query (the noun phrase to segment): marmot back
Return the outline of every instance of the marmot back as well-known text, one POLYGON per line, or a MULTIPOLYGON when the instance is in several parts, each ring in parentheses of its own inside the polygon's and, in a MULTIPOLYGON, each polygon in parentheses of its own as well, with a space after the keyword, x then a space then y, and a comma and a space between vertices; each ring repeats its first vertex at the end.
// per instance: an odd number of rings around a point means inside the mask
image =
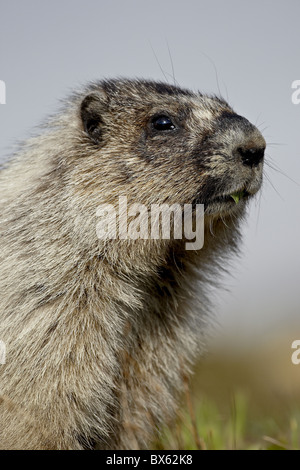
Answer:
POLYGON ((205 348, 205 324, 209 322, 207 284, 214 281, 230 253, 238 248, 239 227, 248 202, 261 186, 265 141, 256 127, 240 116, 222 99, 151 81, 119 79, 93 83, 67 99, 62 110, 46 124, 40 135, 28 141, 0 173, 0 293, 0 339, 6 345, 6 365, 0 365, 0 449, 135 449, 147 447, 156 430, 166 421, 172 419, 183 381, 190 372, 194 358, 205 348), (187 250, 184 239, 158 237, 154 239, 114 237, 102 239, 96 234, 98 205, 116 206, 120 197, 126 197, 128 204, 157 205, 204 205, 204 247, 197 250, 187 250))

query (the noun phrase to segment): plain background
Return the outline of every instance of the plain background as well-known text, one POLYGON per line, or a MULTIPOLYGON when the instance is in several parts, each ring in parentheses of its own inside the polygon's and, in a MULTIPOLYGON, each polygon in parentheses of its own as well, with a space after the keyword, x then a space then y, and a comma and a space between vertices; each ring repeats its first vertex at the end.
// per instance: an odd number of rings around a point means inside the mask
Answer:
POLYGON ((244 245, 239 259, 233 259, 223 283, 226 290, 220 289, 215 292, 215 303, 223 337, 227 335, 237 344, 258 338, 264 339, 277 331, 292 327, 292 340, 300 337, 299 307, 300 287, 299 245, 300 137, 300 106, 292 103, 292 82, 300 78, 300 4, 299 0, 222 0, 152 1, 120 0, 43 0, 0 0, 0 79, 6 82, 6 105, 0 105, 0 160, 8 157, 17 141, 27 138, 34 127, 59 107, 59 100, 73 89, 90 80, 116 76, 139 77, 173 81, 173 72, 179 85, 204 92, 222 94, 238 113, 246 117, 260 128, 268 143, 264 186, 259 198, 251 204, 250 215, 244 227, 244 245))

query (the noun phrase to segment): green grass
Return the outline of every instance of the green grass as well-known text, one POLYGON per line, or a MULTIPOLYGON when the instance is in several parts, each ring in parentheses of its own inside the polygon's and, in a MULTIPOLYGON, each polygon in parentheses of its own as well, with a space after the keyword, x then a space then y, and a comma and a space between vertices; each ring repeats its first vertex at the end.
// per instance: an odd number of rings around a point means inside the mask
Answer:
POLYGON ((164 429, 160 439, 154 444, 153 449, 210 450, 257 450, 261 449, 270 450, 300 449, 300 367, 291 365, 290 357, 286 356, 272 360, 270 355, 256 355, 256 361, 253 356, 238 361, 230 359, 204 362, 198 366, 192 382, 186 389, 176 422, 164 429))
POLYGON ((188 410, 182 410, 174 426, 165 429, 161 438, 154 448, 161 449, 208 450, 226 450, 293 449, 299 449, 300 437, 300 409, 292 410, 289 419, 279 420, 266 413, 255 414, 251 408, 248 397, 245 392, 240 391, 235 393, 227 407, 218 405, 214 400, 205 397, 196 404, 193 417, 188 410))

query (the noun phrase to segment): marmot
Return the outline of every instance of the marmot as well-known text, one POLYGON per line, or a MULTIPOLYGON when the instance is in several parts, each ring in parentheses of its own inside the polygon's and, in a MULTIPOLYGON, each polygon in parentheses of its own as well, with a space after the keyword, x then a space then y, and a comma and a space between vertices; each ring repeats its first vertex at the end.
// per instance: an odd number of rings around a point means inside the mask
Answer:
POLYGON ((238 114, 220 97, 206 95, 159 82, 135 79, 113 79, 91 83, 68 98, 59 113, 48 121, 40 135, 30 139, 0 172, 1 242, 0 269, 0 338, 6 345, 6 364, 0 366, 0 448, 5 449, 145 449, 161 424, 173 416, 182 383, 205 344, 205 327, 208 317, 207 283, 213 282, 229 253, 237 249, 240 225, 248 201, 261 187, 265 141, 258 129, 238 114), (119 195, 143 204, 205 204, 205 244, 201 250, 185 250, 184 239, 128 240, 114 239, 100 240, 95 231, 98 204, 116 204, 119 195))

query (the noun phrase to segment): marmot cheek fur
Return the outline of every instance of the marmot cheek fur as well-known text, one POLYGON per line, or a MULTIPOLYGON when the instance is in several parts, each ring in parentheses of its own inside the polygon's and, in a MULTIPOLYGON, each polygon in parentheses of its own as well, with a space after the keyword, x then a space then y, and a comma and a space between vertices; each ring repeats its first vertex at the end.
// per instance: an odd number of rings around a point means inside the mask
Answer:
POLYGON ((135 449, 147 447, 157 429, 174 415, 178 394, 196 356, 205 346, 205 324, 211 322, 208 313, 208 283, 213 282, 231 252, 237 249, 239 234, 238 228, 248 202, 261 186, 265 140, 255 126, 239 115, 222 99, 151 81, 118 79, 93 83, 67 99, 61 112, 49 120, 39 135, 26 142, 0 173, 0 293, 0 339, 6 344, 6 365, 0 365, 0 447, 4 449, 135 449), (186 251, 183 240, 99 240, 96 233, 96 211, 99 204, 116 204, 119 196, 127 196, 128 203, 155 204, 205 204, 205 236, 203 249, 196 251, 186 251))

